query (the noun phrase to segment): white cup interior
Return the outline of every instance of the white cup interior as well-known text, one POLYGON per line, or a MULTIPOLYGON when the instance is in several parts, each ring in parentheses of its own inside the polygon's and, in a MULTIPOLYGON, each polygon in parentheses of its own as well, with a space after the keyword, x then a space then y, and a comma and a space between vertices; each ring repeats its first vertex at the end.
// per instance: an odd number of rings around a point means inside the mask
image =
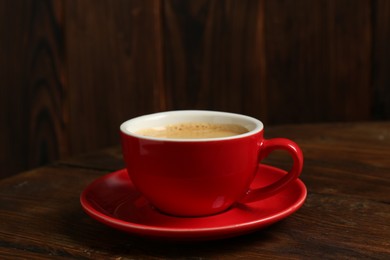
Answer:
POLYGON ((121 124, 120 129, 125 134, 144 139, 160 140, 179 141, 199 141, 222 140, 240 138, 256 133, 262 130, 263 126, 262 122, 254 118, 247 116, 238 114, 214 111, 194 110, 180 110, 178 111, 172 111, 156 113, 138 117, 128 120, 121 124), (150 128, 163 127, 169 125, 181 123, 188 123, 191 122, 199 122, 217 124, 238 124, 248 129, 248 132, 243 134, 226 137, 199 139, 168 139, 164 138, 148 137, 137 134, 137 131, 150 128))

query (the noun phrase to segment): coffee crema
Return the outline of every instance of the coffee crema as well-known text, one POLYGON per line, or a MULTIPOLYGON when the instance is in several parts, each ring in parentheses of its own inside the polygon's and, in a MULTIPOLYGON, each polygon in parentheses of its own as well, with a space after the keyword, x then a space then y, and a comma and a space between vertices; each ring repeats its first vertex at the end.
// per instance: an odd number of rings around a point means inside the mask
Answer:
POLYGON ((177 139, 193 139, 216 138, 226 137, 243 134, 249 132, 248 129, 240 125, 234 124, 219 124, 199 122, 188 122, 184 123, 181 123, 158 127, 148 128, 137 131, 136 133, 143 136, 160 138, 177 139))

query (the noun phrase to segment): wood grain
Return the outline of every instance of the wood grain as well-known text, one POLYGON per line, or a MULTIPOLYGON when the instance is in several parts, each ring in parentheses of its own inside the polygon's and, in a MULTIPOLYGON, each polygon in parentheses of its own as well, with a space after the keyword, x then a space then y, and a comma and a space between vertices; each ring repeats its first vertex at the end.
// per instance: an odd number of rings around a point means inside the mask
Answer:
POLYGON ((135 116, 160 110, 165 108, 164 82, 162 80, 162 54, 161 33, 159 24, 160 18, 160 2, 155 0, 143 1, 75 1, 67 2, 66 9, 67 28, 66 33, 68 76, 71 103, 70 112, 71 121, 69 125, 72 152, 77 153, 110 145, 119 142, 119 126, 122 122, 135 116))
MULTIPOLYGON (((117 259, 149 258, 153 259, 182 258, 300 259, 304 258, 339 259, 386 259, 390 253, 388 245, 390 238, 390 198, 389 165, 390 123, 346 123, 342 124, 312 124, 268 127, 266 130, 268 138, 282 136, 292 138, 302 147, 305 157, 305 166, 301 177, 308 189, 308 198, 300 210, 284 220, 267 228, 248 235, 217 241, 194 243, 180 243, 144 239, 114 230, 99 223, 87 216, 82 210, 79 204, 79 194, 90 182, 120 166, 119 147, 104 150, 85 156, 62 160, 57 164, 26 172, 0 181, 0 253, 1 257, 37 259, 44 258, 117 259)), ((272 164, 283 165, 288 161, 283 157, 274 157, 272 164)))
POLYGON ((167 85, 169 107, 175 109, 208 109, 237 112, 259 117, 266 118, 265 79, 263 17, 263 1, 164 1, 164 28, 166 87, 167 85))
POLYGON ((69 120, 68 107, 68 94, 65 75, 63 31, 63 9, 62 2, 50 1, 38 1, 33 6, 30 21, 30 32, 27 37, 28 45, 33 50, 26 58, 28 66, 26 78, 26 83, 28 100, 29 136, 28 134, 29 142, 27 150, 29 155, 29 167, 36 167, 42 165, 69 154, 69 143, 67 129, 69 120))
POLYGON ((1 162, 6 164, 7 171, 0 174, 4 176, 23 169, 36 167, 45 164, 68 154, 68 142, 66 129, 68 121, 67 108, 67 92, 65 84, 64 51, 64 45, 62 31, 63 22, 62 17, 62 2, 48 1, 27 2, 19 1, 6 1, 1 9, 4 13, 1 24, 10 27, 1 30, 7 31, 14 26, 15 32, 10 34, 1 33, 3 39, 0 48, 4 53, 0 67, 5 78, 2 82, 3 90, 1 97, 5 112, 5 118, 1 119, 5 131, 1 133, 2 145, 6 149, 1 152, 1 162), (18 11, 21 15, 13 15, 18 11))
POLYGON ((370 1, 318 1, 300 0, 298 1, 267 1, 265 9, 267 70, 267 99, 270 105, 269 113, 270 123, 287 123, 329 121, 358 120, 369 119, 371 104, 371 90, 370 86, 371 72, 371 30, 370 1))
POLYGON ((386 120, 390 120, 390 29, 389 24, 390 4, 385 0, 258 0, 213 0, 209 1, 149 0, 145 1, 127 0, 42 1, 0 0, 0 178, 71 155, 102 148, 119 143, 118 128, 121 122, 135 116, 158 111, 176 109, 207 109, 237 112, 257 117, 269 125, 292 123, 386 120))

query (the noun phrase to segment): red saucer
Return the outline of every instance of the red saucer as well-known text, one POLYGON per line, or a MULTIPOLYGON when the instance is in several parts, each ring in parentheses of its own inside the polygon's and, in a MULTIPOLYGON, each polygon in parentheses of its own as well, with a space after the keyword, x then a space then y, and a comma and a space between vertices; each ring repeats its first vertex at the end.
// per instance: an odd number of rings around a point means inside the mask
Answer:
MULTIPOLYGON (((244 204, 238 204, 227 211, 213 216, 190 218, 176 217, 163 214, 156 210, 135 190, 126 170, 122 169, 104 176, 96 180, 83 191, 80 198, 81 204, 87 214, 106 225, 128 233, 154 238, 189 240, 207 240, 231 237, 251 232, 268 226, 290 215, 299 209, 304 202, 307 193, 306 188, 302 181, 298 179, 292 183, 281 192, 269 198, 260 201, 244 204)), ((266 165, 260 165, 261 174, 257 175, 252 187, 260 187, 272 182, 287 173, 285 171, 266 165)))

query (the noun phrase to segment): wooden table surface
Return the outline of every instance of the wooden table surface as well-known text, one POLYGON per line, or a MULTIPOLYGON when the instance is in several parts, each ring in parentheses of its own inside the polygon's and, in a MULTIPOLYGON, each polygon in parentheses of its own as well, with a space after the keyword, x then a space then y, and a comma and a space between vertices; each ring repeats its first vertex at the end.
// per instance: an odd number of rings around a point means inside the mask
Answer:
MULTIPOLYGON (((374 123, 352 123, 278 126, 266 128, 266 137, 286 137, 295 140, 302 148, 305 158, 305 163, 301 178, 308 188, 307 200, 300 210, 289 217, 267 228, 245 235, 224 240, 190 243, 164 242, 141 238, 109 228, 92 219, 83 212, 79 202, 79 196, 83 189, 96 178, 123 167, 119 146, 54 163, 50 165, 0 180, 0 259, 23 258, 27 259, 76 258, 84 259, 195 258, 281 258, 330 259, 355 258, 390 259, 390 122, 376 122, 374 123)), ((282 168, 288 168, 290 160, 284 153, 277 153, 270 157, 266 162, 282 168)))

